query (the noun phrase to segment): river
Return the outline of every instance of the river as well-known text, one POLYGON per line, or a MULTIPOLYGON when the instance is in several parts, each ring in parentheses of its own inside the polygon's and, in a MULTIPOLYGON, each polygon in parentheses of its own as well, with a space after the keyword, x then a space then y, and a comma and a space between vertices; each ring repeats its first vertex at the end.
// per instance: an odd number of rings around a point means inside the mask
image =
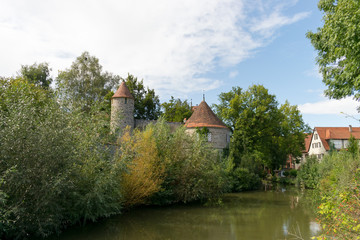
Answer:
POLYGON ((205 206, 201 204, 189 204, 164 207, 144 207, 133 209, 121 215, 112 217, 95 223, 88 224, 83 227, 77 227, 67 230, 57 237, 49 238, 53 240, 123 240, 151 240, 160 239, 175 240, 179 239, 186 240, 200 240, 204 239, 215 240, 226 239, 237 240, 244 239, 248 240, 295 239, 309 239, 319 233, 320 227, 315 221, 309 206, 305 201, 306 192, 295 190, 287 190, 280 188, 273 191, 260 191, 226 194, 223 199, 223 204, 215 206, 205 206))

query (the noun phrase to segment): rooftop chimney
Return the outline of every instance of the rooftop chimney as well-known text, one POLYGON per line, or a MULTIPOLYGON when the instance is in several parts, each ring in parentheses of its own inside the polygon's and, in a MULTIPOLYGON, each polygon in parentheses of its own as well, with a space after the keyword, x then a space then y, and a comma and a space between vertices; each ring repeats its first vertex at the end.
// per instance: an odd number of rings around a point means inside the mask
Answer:
POLYGON ((350 134, 352 131, 352 127, 353 126, 349 125, 349 130, 350 134))

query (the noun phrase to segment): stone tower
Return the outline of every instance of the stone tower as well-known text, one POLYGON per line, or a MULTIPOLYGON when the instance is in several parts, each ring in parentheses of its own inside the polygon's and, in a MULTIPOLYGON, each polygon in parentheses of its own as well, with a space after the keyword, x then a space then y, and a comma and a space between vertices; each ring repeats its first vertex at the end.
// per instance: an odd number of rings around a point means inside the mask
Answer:
POLYGON ((122 131, 126 126, 130 126, 132 130, 134 127, 134 99, 124 81, 123 81, 111 99, 111 120, 110 124, 111 132, 115 132, 119 130, 122 131))
POLYGON ((197 129, 206 127, 209 131, 207 134, 208 142, 212 144, 215 149, 220 149, 220 150, 225 148, 229 145, 231 132, 229 128, 218 118, 205 101, 203 100, 198 106, 194 108, 194 111, 190 118, 186 121, 185 125, 187 129, 186 132, 192 134, 196 133, 197 129))

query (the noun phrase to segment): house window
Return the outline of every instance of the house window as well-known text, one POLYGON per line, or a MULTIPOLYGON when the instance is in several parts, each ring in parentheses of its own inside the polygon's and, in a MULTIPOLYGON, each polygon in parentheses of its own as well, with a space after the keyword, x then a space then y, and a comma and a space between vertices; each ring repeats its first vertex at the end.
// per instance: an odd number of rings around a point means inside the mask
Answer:
POLYGON ((210 131, 207 135, 208 141, 209 142, 213 141, 212 140, 212 136, 210 131))
POLYGON ((318 139, 318 135, 316 133, 314 136, 314 140, 317 140, 318 139))
POLYGON ((330 139, 330 143, 332 143, 335 148, 335 149, 339 149, 343 148, 342 140, 336 140, 332 139, 331 141, 330 139))
POLYGON ((318 143, 318 147, 320 148, 321 147, 321 143, 318 143))

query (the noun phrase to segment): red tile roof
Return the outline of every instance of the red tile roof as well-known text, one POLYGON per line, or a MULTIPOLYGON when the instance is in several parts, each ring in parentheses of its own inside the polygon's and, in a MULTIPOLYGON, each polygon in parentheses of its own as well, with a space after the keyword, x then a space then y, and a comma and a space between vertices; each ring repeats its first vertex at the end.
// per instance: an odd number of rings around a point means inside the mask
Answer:
POLYGON ((351 127, 352 131, 350 133, 350 127, 315 127, 315 129, 319 135, 320 138, 326 150, 330 150, 327 140, 334 139, 349 139, 352 134, 356 139, 360 139, 360 127, 351 127))
POLYGON ((214 113, 205 101, 202 101, 194 110, 194 111, 190 118, 186 121, 185 125, 187 128, 204 127, 224 128, 228 128, 227 127, 214 113))
POLYGON ((313 134, 311 133, 310 133, 306 135, 305 140, 305 150, 302 151, 306 153, 309 152, 310 145, 312 138, 313 134))
POLYGON ((134 100, 134 98, 130 92, 130 91, 126 85, 124 81, 123 81, 116 92, 115 93, 112 97, 113 98, 129 98, 134 100))

